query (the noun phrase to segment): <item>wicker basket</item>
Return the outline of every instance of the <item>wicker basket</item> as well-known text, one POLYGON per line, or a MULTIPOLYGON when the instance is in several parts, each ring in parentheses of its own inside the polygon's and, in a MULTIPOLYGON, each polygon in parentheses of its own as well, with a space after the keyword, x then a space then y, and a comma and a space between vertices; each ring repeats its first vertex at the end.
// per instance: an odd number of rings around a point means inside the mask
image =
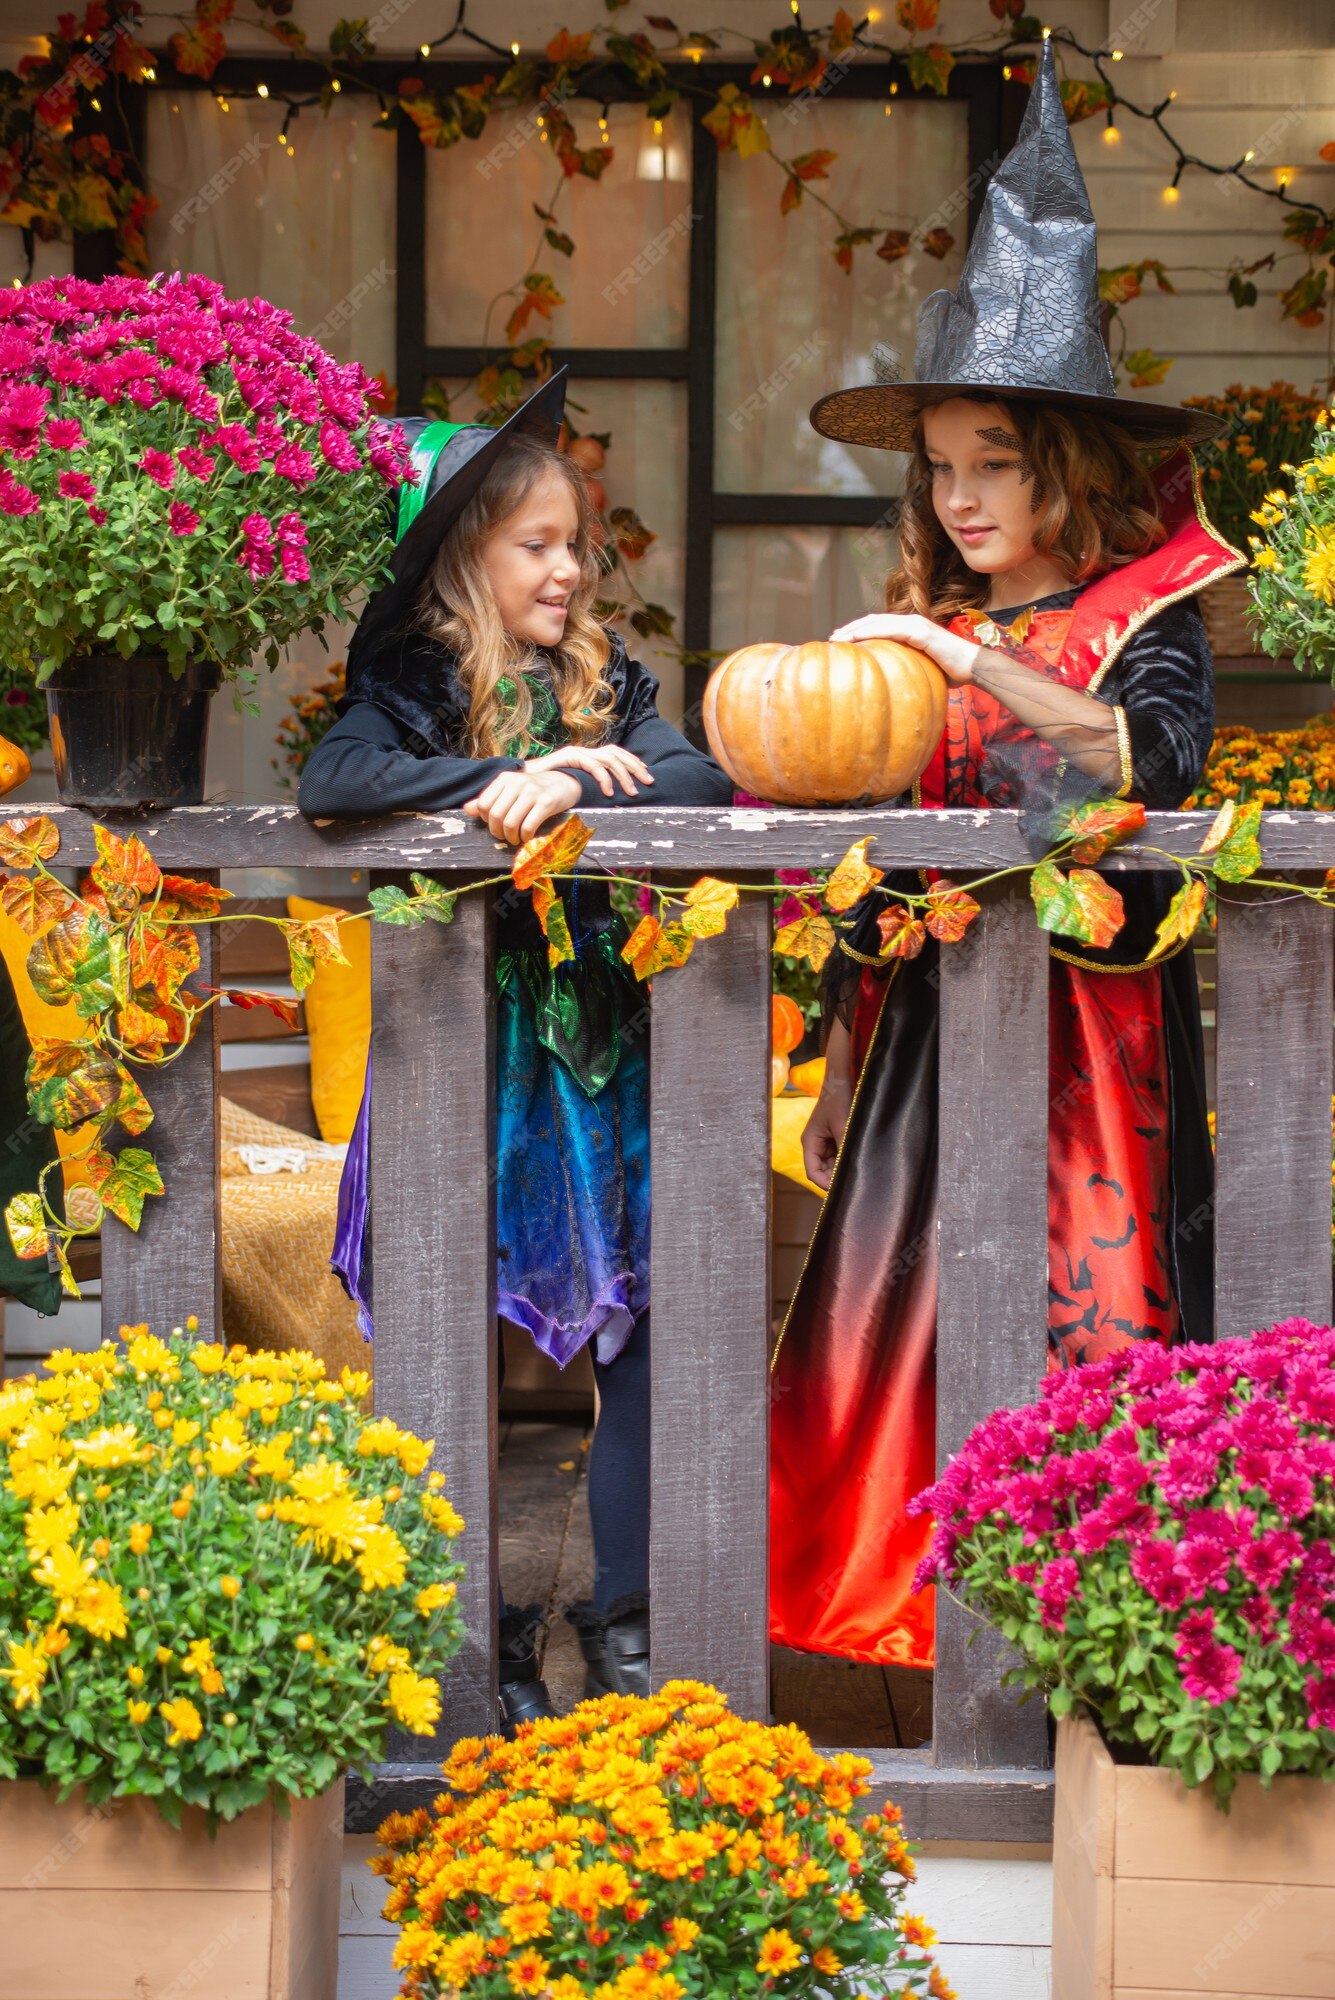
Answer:
POLYGON ((1253 624, 1254 610, 1245 575, 1230 575, 1206 586, 1199 594, 1199 602, 1213 654, 1218 658, 1258 655, 1262 652, 1253 624))

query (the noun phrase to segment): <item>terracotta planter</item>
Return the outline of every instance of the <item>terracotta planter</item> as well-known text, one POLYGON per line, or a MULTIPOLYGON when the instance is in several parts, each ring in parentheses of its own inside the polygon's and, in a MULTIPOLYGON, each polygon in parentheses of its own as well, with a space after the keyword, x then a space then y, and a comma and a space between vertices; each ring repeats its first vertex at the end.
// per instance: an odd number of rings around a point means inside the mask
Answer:
POLYGON ((58 798, 100 812, 198 804, 202 801, 209 705, 222 677, 217 665, 189 661, 179 677, 173 676, 165 656, 143 655, 127 660, 114 654, 82 656, 56 668, 45 685, 58 798))
POLYGON ((148 1799, 124 1799, 91 1809, 81 1791, 61 1805, 33 1780, 0 1784, 0 2000, 262 2000, 334 2000, 337 1980, 338 1912, 343 1833, 343 1783, 317 1799, 293 1800, 290 1819, 268 1805, 251 1809, 209 1837, 202 1811, 186 1808, 179 1831, 168 1825, 148 1799))
POLYGON ((1176 1775, 1161 1768, 1116 1764, 1096 1726, 1081 1719, 1061 1721, 1057 1732, 1052 1987, 1054 2000, 1323 2000, 1335 1993, 1335 1787, 1311 1776, 1280 1777, 1265 1792, 1256 1778, 1242 1778, 1225 1815, 1207 1789, 1189 1790, 1176 1775))

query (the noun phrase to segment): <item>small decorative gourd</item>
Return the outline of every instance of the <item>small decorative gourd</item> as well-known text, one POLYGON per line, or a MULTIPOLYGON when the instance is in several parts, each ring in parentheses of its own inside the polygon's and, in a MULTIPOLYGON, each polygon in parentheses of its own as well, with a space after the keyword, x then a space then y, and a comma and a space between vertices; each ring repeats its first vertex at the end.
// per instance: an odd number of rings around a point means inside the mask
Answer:
POLYGON ((703 722, 711 751, 739 788, 779 804, 809 806, 883 802, 906 790, 924 771, 945 727, 947 682, 939 666, 917 649, 889 639, 855 641, 817 640, 790 645, 762 641, 733 652, 712 673, 704 695, 703 722))

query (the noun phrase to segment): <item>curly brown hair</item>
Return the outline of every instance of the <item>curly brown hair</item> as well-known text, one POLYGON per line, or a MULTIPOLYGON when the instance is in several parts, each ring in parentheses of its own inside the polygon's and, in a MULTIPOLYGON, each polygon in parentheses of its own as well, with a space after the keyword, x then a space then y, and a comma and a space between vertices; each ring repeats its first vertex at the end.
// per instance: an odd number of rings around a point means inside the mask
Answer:
MULTIPOLYGON (((1034 473, 1035 551, 1056 561, 1075 584, 1139 558, 1165 539, 1148 465, 1128 432, 1099 414, 975 391, 944 389, 927 407, 956 398, 1002 409, 1034 473)), ((920 422, 899 516, 900 568, 886 580, 886 610, 947 619, 963 609, 986 606, 989 577, 970 569, 936 517, 932 497, 932 476, 920 422)))
POLYGON ((469 695, 467 755, 492 757, 517 738, 521 756, 528 753, 534 703, 525 670, 538 664, 538 647, 515 637, 503 624, 481 555, 486 538, 521 506, 539 479, 550 470, 565 479, 575 497, 578 513, 576 545, 581 574, 569 601, 562 639, 546 651, 568 741, 586 745, 603 740, 616 697, 604 674, 611 652, 608 630, 592 611, 604 569, 592 531, 594 512, 581 466, 535 432, 519 429, 501 449, 442 542, 421 585, 416 602, 416 624, 455 654, 460 676, 469 695), (498 684, 504 679, 516 690, 511 699, 498 684))

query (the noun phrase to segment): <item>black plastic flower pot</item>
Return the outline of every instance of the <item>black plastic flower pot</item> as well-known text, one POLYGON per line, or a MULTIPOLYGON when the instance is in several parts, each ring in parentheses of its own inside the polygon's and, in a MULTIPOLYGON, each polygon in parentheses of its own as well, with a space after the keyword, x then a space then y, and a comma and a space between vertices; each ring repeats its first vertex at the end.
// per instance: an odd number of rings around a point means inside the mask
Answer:
POLYGON ((110 654, 79 656, 57 667, 45 685, 59 801, 104 812, 202 803, 209 707, 222 675, 217 664, 188 662, 180 676, 174 678, 165 655, 142 655, 127 659, 110 654))

